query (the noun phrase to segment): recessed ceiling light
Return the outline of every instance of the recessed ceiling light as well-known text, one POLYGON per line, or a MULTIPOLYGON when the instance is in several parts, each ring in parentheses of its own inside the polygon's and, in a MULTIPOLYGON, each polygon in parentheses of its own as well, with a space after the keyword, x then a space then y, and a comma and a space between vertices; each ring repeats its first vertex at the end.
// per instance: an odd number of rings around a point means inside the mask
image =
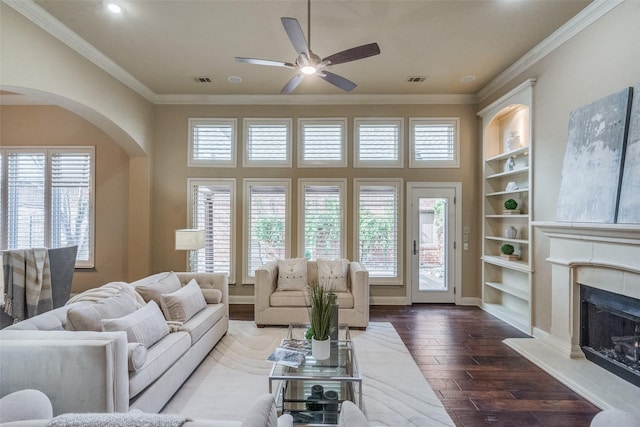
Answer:
POLYGON ((117 14, 123 13, 122 12, 123 10, 121 6, 115 2, 111 1, 106 2, 106 4, 107 9, 112 13, 117 14))
POLYGON ((473 75, 469 75, 461 78, 460 81, 463 83, 468 83, 472 82, 477 78, 473 75))
POLYGON ((235 76, 229 76, 228 79, 229 82, 232 83, 241 83, 242 81, 241 77, 235 76))

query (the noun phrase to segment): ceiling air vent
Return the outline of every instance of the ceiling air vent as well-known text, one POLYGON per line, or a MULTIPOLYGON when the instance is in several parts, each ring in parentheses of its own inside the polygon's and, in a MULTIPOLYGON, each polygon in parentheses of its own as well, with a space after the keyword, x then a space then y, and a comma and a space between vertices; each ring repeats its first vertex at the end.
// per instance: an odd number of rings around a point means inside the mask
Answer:
POLYGON ((428 78, 425 76, 409 76, 406 81, 412 83, 419 83, 423 82, 428 78))
POLYGON ((211 83, 212 81, 213 80, 209 77, 194 77, 194 81, 198 83, 211 83))

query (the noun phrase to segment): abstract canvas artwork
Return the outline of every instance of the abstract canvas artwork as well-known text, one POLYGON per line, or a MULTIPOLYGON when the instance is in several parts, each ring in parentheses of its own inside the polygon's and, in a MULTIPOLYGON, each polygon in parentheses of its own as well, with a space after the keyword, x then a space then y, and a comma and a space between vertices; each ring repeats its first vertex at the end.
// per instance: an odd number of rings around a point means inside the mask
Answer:
POLYGON ((567 144, 563 165, 557 212, 557 220, 562 221, 612 223, 616 222, 616 210, 618 199, 626 134, 626 124, 629 118, 629 102, 632 92, 630 87, 570 112, 567 144))
POLYGON ((640 83, 633 88, 633 95, 627 143, 620 194, 617 223, 640 224, 640 83))

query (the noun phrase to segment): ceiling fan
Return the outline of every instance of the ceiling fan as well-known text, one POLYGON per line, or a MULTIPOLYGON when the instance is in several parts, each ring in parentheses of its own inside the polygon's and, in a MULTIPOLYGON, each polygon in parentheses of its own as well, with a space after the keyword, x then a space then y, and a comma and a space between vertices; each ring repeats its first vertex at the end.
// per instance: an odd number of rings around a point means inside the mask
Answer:
POLYGON ((281 90, 280 94, 291 94, 302 81, 306 75, 315 75, 335 86, 346 91, 351 91, 357 86, 354 82, 326 70, 326 67, 369 57, 380 54, 380 49, 377 43, 371 43, 345 50, 323 58, 313 53, 310 46, 311 34, 310 0, 308 0, 307 10, 308 20, 308 42, 297 19, 288 17, 282 17, 281 22, 288 36, 298 55, 293 63, 274 60, 242 57, 235 57, 236 61, 252 64, 290 68, 298 71, 281 90))

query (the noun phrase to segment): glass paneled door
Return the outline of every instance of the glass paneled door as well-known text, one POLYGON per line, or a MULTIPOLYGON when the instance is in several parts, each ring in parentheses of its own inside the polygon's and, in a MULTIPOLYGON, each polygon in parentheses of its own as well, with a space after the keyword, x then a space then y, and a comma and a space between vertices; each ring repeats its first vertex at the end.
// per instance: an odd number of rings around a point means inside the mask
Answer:
POLYGON ((411 303, 453 303, 455 299, 455 232, 456 217, 455 200, 456 192, 455 188, 445 188, 409 187, 409 213, 410 217, 409 238, 410 245, 411 303))

